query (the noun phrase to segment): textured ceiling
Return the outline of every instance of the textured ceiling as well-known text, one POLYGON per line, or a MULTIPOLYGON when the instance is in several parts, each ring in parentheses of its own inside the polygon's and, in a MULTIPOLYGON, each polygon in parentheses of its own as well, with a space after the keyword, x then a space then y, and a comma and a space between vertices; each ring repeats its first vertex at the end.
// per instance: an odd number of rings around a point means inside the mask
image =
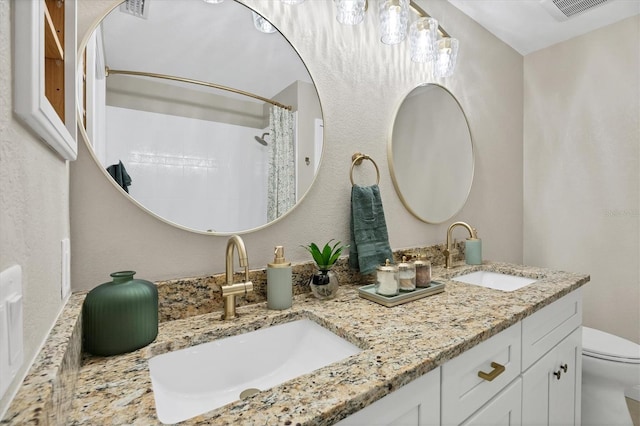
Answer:
POLYGON ((517 51, 524 55, 560 42, 580 35, 640 13, 640 0, 610 0, 594 7, 563 21, 559 21, 546 10, 548 6, 554 7, 552 0, 448 0, 452 4, 517 51))

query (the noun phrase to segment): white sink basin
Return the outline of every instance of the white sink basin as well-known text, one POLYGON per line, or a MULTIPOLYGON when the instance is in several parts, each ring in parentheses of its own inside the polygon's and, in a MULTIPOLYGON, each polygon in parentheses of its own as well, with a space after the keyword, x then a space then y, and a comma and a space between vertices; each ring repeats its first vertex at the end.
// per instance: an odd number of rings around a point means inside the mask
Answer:
POLYGON ((466 283, 508 292, 522 288, 537 281, 537 279, 535 279, 488 271, 478 271, 452 278, 453 280, 466 283))
POLYGON ((304 319, 226 338, 152 357, 149 361, 149 366, 158 418, 162 423, 177 423, 240 399, 240 394, 247 389, 263 390, 361 352, 359 348, 310 320, 304 319))

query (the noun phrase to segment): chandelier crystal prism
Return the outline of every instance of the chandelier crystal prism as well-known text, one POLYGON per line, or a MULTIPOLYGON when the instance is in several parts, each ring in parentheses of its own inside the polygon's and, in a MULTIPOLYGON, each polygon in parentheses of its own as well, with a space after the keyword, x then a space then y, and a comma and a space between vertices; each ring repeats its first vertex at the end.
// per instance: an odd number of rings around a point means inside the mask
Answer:
POLYGON ((364 17, 367 6, 367 0, 335 0, 336 8, 337 8, 336 17, 337 21, 346 25, 356 25, 362 22, 364 17))
POLYGON ((457 39, 448 37, 437 40, 437 57, 435 63, 435 75, 438 77, 448 77, 452 75, 456 65, 459 43, 457 39))
POLYGON ((380 33, 382 43, 391 45, 400 43, 407 37, 407 26, 409 18, 409 0, 380 0, 379 5, 380 33))
POLYGON ((264 33, 274 33, 276 30, 270 22, 256 12, 252 11, 253 21, 255 28, 260 31, 264 33))

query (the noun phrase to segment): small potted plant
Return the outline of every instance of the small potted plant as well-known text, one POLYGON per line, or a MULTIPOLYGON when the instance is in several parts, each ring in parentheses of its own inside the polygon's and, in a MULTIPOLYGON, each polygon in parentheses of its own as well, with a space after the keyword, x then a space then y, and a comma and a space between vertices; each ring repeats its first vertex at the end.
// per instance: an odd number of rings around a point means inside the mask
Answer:
POLYGON ((341 245, 340 241, 336 242, 332 247, 331 243, 335 240, 331 239, 321 250, 314 242, 304 247, 310 253, 319 270, 310 278, 309 284, 313 294, 320 299, 330 299, 336 296, 338 286, 338 277, 331 269, 341 254, 344 248, 349 247, 341 245))

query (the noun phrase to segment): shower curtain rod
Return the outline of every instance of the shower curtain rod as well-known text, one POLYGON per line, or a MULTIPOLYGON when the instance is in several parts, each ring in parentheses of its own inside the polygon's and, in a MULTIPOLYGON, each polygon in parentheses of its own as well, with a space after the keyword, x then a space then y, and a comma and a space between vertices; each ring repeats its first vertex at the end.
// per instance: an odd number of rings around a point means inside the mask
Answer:
POLYGON ((291 111, 293 107, 282 104, 278 102, 252 93, 229 87, 213 83, 169 75, 145 72, 110 69, 109 67, 105 67, 105 74, 106 76, 118 74, 125 75, 139 76, 156 78, 176 81, 189 83, 213 88, 227 91, 253 98, 291 111))

